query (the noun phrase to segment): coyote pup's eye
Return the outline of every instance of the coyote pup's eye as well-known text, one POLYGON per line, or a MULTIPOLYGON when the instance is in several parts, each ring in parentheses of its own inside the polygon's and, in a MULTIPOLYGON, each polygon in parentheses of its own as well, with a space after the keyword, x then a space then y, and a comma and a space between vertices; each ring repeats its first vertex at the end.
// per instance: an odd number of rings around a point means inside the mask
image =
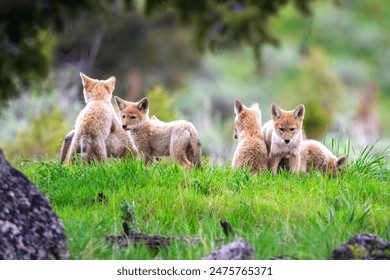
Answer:
POLYGON ((122 115, 122 118, 125 119, 125 115, 122 115))
POLYGON ((284 128, 283 127, 279 127, 279 129, 282 133, 284 130, 284 128))
POLYGON ((291 133, 292 132, 295 131, 295 128, 290 128, 291 133))
POLYGON ((131 119, 136 119, 136 116, 131 116, 131 119))

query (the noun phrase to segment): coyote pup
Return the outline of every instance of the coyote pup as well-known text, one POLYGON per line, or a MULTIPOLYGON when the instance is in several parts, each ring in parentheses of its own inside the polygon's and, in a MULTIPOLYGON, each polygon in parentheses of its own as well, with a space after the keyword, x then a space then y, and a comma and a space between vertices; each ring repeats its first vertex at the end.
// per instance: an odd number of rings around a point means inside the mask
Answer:
POLYGON ((123 129, 130 131, 139 152, 143 154, 144 159, 146 163, 153 161, 153 157, 169 156, 174 160, 178 161, 181 166, 186 169, 190 168, 194 165, 201 166, 201 146, 198 134, 194 126, 189 122, 181 120, 170 122, 164 122, 157 119, 151 120, 148 115, 149 111, 149 102, 146 97, 137 102, 129 102, 121 99, 115 95, 115 99, 122 115, 122 125, 123 129))
POLYGON ((271 106, 271 113, 272 119, 263 125, 263 132, 268 151, 269 151, 269 167, 272 173, 276 174, 281 159, 288 159, 288 170, 298 174, 300 165, 300 158, 301 146, 303 139, 302 127, 304 116, 304 111, 305 109, 303 104, 299 105, 292 111, 287 111, 283 110, 273 103, 271 106))
POLYGON ((341 175, 343 172, 348 159, 346 155, 337 158, 326 146, 315 140, 305 140, 302 142, 301 157, 301 166, 300 168, 301 172, 309 172, 313 168, 324 173, 329 173, 334 176, 341 175))
POLYGON ((250 108, 246 107, 240 100, 236 100, 234 108, 236 116, 234 123, 234 138, 238 140, 238 144, 233 157, 232 164, 232 168, 238 169, 247 166, 250 168, 251 173, 256 173, 261 169, 267 169, 268 165, 268 155, 266 146, 261 128, 261 112, 258 103, 253 103, 250 108))
POLYGON ((136 153, 129 135, 121 129, 121 126, 111 103, 112 93, 115 87, 115 77, 113 76, 106 80, 98 80, 92 79, 81 73, 80 74, 84 88, 83 90, 86 106, 79 114, 76 120, 75 130, 68 133, 63 142, 63 146, 61 152, 60 160, 71 164, 74 160, 74 153, 84 153, 83 160, 86 163, 92 160, 99 162, 106 160, 107 156, 125 157, 129 150, 135 155, 136 153))

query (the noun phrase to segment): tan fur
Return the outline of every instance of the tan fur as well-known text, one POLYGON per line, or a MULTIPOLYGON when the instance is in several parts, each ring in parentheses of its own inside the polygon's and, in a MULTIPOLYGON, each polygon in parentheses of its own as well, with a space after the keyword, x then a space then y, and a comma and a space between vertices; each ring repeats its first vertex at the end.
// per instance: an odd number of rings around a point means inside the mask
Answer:
POLYGON ((107 138, 105 142, 107 151, 107 155, 108 157, 125 159, 129 153, 133 158, 137 157, 138 153, 133 140, 128 132, 123 130, 121 126, 119 119, 116 123, 115 128, 110 134, 107 138))
MULTIPOLYGON (((107 157, 114 158, 118 158, 125 159, 129 152, 135 158, 138 154, 132 139, 129 133, 125 131, 119 126, 113 131, 112 131, 105 141, 107 153, 107 157)), ((63 141, 60 156, 60 162, 64 163, 67 154, 69 149, 70 144, 75 134, 75 130, 71 130, 66 136, 63 141)), ((80 153, 80 150, 77 150, 76 153, 80 153)), ((119 119, 117 124, 120 125, 119 119)))
POLYGON ((257 103, 253 103, 250 108, 246 107, 240 100, 235 100, 235 111, 236 115, 234 123, 234 138, 238 140, 238 144, 233 157, 232 164, 232 168, 236 169, 243 168, 246 166, 250 169, 251 173, 256 173, 261 169, 267 169, 268 163, 268 155, 266 146, 261 128, 261 112, 257 103))
POLYGON ((301 155, 301 164, 300 168, 301 172, 309 172, 313 167, 313 169, 324 173, 328 173, 334 176, 340 175, 343 173, 348 157, 344 155, 338 158, 323 144, 315 140, 306 140, 302 142, 301 155))
POLYGON ((287 111, 283 110, 273 103, 271 106, 271 113, 272 119, 263 125, 263 132, 268 152, 269 150, 269 167, 272 173, 276 175, 280 161, 285 158, 288 159, 288 170, 298 174, 300 166, 300 157, 301 146, 303 139, 302 127, 304 116, 304 105, 301 104, 291 111, 287 111))
POLYGON ((169 156, 174 160, 178 161, 182 167, 189 168, 194 165, 201 166, 201 147, 198 134, 194 126, 189 122, 181 120, 170 122, 164 122, 157 119, 151 120, 148 115, 149 111, 149 102, 147 98, 143 98, 138 102, 130 102, 123 100, 116 96, 115 98, 122 116, 122 127, 126 130, 130 131, 139 152, 142 153, 146 163, 153 161, 153 157, 169 156))
POLYGON ((98 80, 92 79, 81 73, 80 74, 84 89, 83 88, 84 97, 86 104, 85 108, 80 112, 77 118, 74 132, 70 145, 68 142, 72 132, 68 134, 64 141, 61 153, 60 160, 62 161, 68 145, 69 147, 64 160, 67 163, 73 163, 75 153, 82 153, 84 163, 93 160, 98 162, 106 160, 107 156, 124 157, 130 151, 136 155, 136 151, 133 147, 130 135, 123 133, 120 123, 115 114, 114 108, 111 103, 112 93, 115 87, 116 80, 113 76, 106 80, 98 80))

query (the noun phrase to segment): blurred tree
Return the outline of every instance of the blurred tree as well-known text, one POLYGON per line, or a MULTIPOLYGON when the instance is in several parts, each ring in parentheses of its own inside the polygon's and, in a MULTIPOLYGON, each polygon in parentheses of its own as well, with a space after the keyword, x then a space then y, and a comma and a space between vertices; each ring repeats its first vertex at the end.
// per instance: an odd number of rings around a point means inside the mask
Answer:
MULTIPOLYGON (((100 18, 80 16, 67 26, 65 34, 60 37, 55 57, 56 68, 63 69, 65 65, 73 65, 79 71, 85 72, 92 77, 100 79, 115 75, 117 79, 115 94, 132 101, 138 100, 145 95, 144 89, 152 88, 158 84, 163 84, 170 90, 180 87, 187 73, 198 66, 199 56, 191 46, 191 30, 178 27, 176 16, 171 12, 165 12, 150 19, 145 19, 136 12, 124 13, 119 7, 113 7, 108 11, 110 20, 104 20, 100 18)), ((81 84, 78 75, 73 75, 75 80, 69 80, 69 83, 81 84)), ((78 96, 83 101, 81 92, 78 96)))
MULTIPOLYGON (((56 33, 63 32, 65 21, 86 10, 99 14, 105 13, 105 4, 113 2, 110 0, 101 1, 83 0, 58 0, 54 1, 48 0, 13 0, 11 1, 0 1, 0 107, 9 98, 18 95, 20 88, 31 85, 31 82, 38 81, 46 77, 49 71, 52 56, 52 52, 56 39, 56 33)), ((132 1, 126 0, 122 0, 125 7, 130 8, 132 1)))
MULTIPOLYGON (((268 28, 269 19, 274 16, 289 2, 294 3, 295 7, 304 14, 310 14, 310 3, 315 0, 201 0, 194 1, 178 0, 145 0, 140 2, 136 0, 125 0, 119 1, 107 0, 103 1, 81 0, 59 0, 55 1, 45 0, 15 0, 11 1, 0 1, 0 84, 0 100, 5 101, 10 97, 18 94, 18 86, 28 86, 32 82, 44 78, 48 73, 56 34, 63 32, 66 21, 72 19, 82 12, 84 17, 89 19, 96 18, 100 15, 107 15, 107 7, 116 5, 129 10, 136 5, 143 6, 146 14, 163 13, 168 9, 173 10, 178 16, 181 22, 195 27, 195 41, 198 49, 203 50, 207 47, 214 50, 222 46, 233 45, 240 43, 246 43, 253 46, 258 67, 259 70, 261 66, 261 58, 260 47, 266 43, 276 45, 278 41, 268 28)), ((101 34, 95 34, 95 42, 97 47, 101 41, 101 34)), ((90 59, 96 58, 96 48, 90 51, 90 59)), ((73 31, 78 31, 75 25, 73 31)))
POLYGON ((197 48, 202 51, 208 47, 212 50, 227 46, 236 45, 240 43, 246 43, 253 47, 255 57, 257 65, 257 70, 261 72, 262 64, 260 48, 265 44, 278 45, 278 40, 275 35, 270 32, 269 25, 270 19, 278 15, 279 11, 289 3, 293 3, 296 8, 304 15, 310 15, 310 4, 315 0, 211 0, 199 0, 195 1, 177 0, 145 0, 145 10, 146 14, 160 13, 164 9, 173 9, 178 15, 182 24, 191 24, 195 27, 195 31, 194 35, 197 48))

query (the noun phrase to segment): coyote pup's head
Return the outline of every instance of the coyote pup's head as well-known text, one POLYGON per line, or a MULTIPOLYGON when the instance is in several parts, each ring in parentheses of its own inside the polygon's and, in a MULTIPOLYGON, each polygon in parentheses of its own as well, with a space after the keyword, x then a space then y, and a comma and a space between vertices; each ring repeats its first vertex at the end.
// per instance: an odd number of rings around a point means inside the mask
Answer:
POLYGON ((343 155, 333 161, 331 161, 327 168, 329 172, 331 172, 334 177, 343 175, 345 171, 345 167, 347 163, 348 157, 347 155, 343 155))
POLYGON ((234 106, 234 110, 236 115, 234 123, 234 136, 233 134, 234 139, 238 139, 241 133, 245 131, 247 132, 251 132, 255 133, 261 131, 261 111, 259 107, 258 103, 253 103, 249 108, 244 105, 240 100, 236 100, 234 106))
POLYGON ((111 102, 112 94, 114 90, 115 86, 116 78, 113 76, 106 80, 100 80, 92 79, 80 72, 81 79, 82 79, 84 99, 87 104, 90 101, 94 101, 99 100, 111 102))
POLYGON ((285 111, 280 108, 277 105, 273 104, 271 106, 271 114, 274 126, 274 131, 277 138, 282 143, 288 145, 294 142, 300 134, 301 134, 305 108, 303 104, 297 106, 294 110, 290 111, 285 111))
POLYGON ((149 110, 148 100, 146 97, 142 99, 138 102, 130 102, 123 100, 115 95, 115 100, 119 108, 122 121, 122 126, 125 130, 129 130, 141 124, 146 120, 150 118, 148 116, 149 110))

